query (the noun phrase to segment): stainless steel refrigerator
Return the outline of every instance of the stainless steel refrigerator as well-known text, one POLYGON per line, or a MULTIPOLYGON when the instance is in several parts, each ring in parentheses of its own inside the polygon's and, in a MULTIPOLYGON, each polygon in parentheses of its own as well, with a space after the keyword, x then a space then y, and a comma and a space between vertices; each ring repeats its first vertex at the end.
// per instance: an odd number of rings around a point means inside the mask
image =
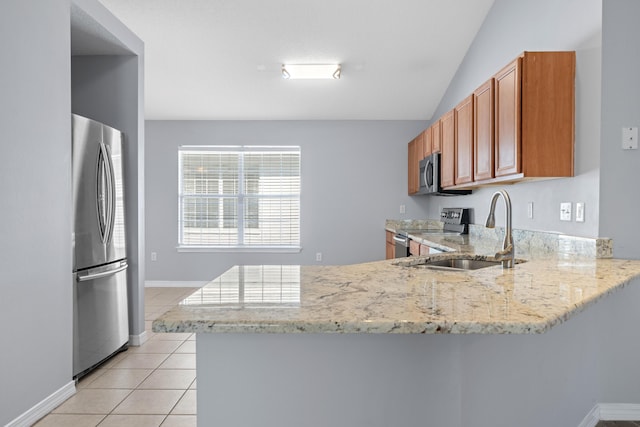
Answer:
POLYGON ((73 114, 72 119, 72 151, 74 222, 73 248, 74 344, 73 377, 80 377, 114 354, 126 348, 128 341, 127 263, 125 237, 123 164, 122 159, 123 134, 117 130, 93 120, 73 114))

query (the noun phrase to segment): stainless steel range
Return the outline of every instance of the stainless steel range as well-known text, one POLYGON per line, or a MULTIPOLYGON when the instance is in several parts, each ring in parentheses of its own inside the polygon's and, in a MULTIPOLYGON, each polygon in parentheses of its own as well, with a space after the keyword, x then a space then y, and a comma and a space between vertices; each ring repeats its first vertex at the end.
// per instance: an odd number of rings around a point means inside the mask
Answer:
POLYGON ((424 234, 452 234, 457 235, 468 234, 468 227, 470 220, 470 208, 443 208, 440 215, 440 219, 444 224, 442 229, 438 228, 406 229, 397 230, 394 237, 395 247, 395 258, 401 258, 409 256, 409 235, 424 234))

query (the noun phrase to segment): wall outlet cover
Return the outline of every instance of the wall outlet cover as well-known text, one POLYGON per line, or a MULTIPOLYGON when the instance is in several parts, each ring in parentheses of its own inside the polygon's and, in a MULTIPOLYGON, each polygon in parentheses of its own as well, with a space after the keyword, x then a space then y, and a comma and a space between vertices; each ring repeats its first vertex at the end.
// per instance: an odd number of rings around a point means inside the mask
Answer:
POLYGON ((576 209, 575 218, 576 222, 584 222, 585 220, 585 211, 584 213, 585 206, 584 202, 577 202, 576 205, 576 209))
POLYGON ((622 148, 626 150, 633 149, 638 149, 638 127, 622 127, 622 148))

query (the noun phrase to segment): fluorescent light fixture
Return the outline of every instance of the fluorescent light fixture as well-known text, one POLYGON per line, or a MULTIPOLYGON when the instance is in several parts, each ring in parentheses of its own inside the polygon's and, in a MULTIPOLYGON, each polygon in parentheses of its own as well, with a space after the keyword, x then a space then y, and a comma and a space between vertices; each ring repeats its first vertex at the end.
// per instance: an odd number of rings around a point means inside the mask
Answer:
POLYGON ((286 79, 340 79, 341 71, 341 64, 282 64, 282 76, 286 79))

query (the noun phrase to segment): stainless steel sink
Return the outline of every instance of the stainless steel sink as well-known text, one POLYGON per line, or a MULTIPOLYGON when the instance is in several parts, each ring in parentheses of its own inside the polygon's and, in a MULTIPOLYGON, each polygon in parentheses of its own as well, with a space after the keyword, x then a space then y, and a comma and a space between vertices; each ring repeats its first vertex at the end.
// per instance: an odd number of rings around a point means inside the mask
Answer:
POLYGON ((474 270, 493 266, 501 265, 501 261, 497 261, 457 258, 459 259, 450 259, 430 260, 423 264, 417 265, 420 267, 437 269, 474 270))
MULTIPOLYGON (((475 255, 466 256, 459 254, 443 254, 426 257, 410 257, 402 259, 395 264, 400 266, 418 268, 434 269, 446 271, 471 271, 489 267, 502 265, 502 261, 490 256, 479 256, 475 255)), ((520 259, 516 259, 513 264, 519 264, 527 261, 520 259)))

